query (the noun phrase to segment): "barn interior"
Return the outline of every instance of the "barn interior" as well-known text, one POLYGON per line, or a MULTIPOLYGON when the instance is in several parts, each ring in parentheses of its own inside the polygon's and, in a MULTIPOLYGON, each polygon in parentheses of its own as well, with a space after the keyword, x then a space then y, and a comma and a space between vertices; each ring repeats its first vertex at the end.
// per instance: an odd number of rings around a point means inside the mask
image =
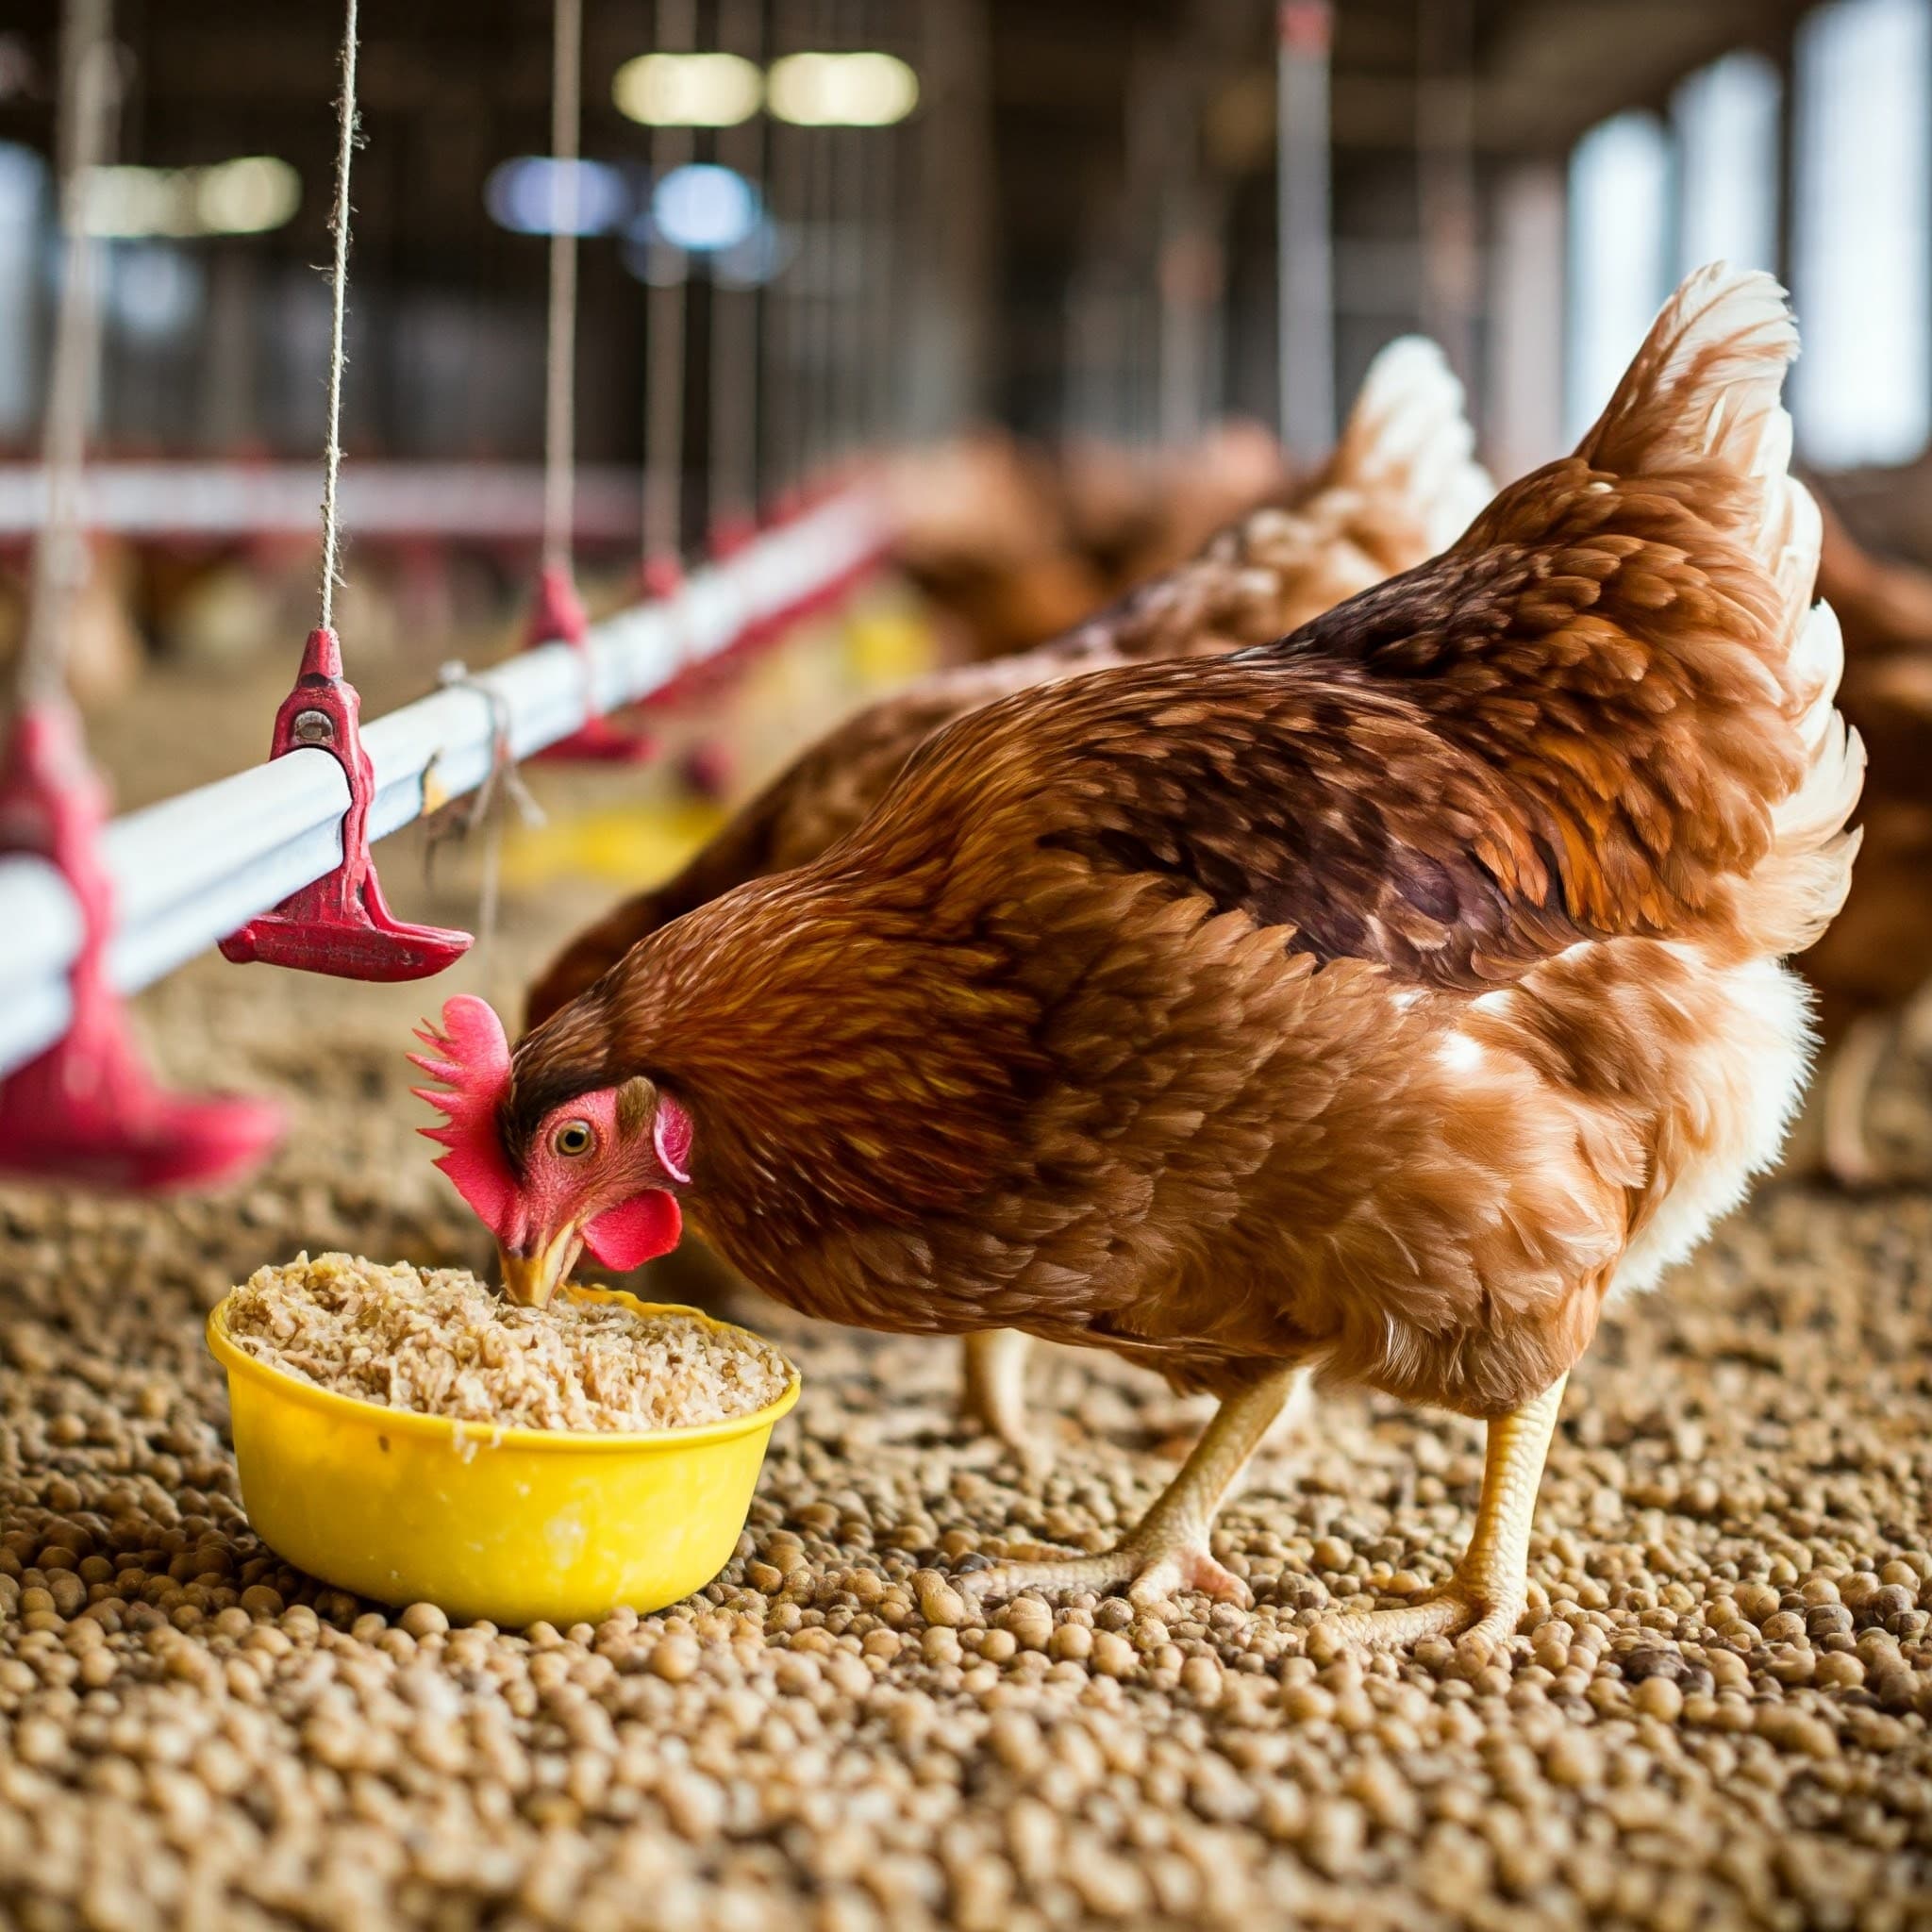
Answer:
MULTIPOLYGON (((601 1932, 1340 1925, 1363 1928, 1913 1927, 1932 1911, 1932 0, 420 0, 413 6, 0 0, 0 1920, 31 1932, 275 1927, 601 1932), (208 1314, 257 1270, 331 1252, 495 1277, 498 1242, 432 1165, 405 1050, 450 995, 479 995, 509 1020, 573 935, 731 837, 748 803, 844 720, 974 667, 998 695, 1035 652, 1166 581, 1243 519, 1421 491, 1422 414, 1390 472, 1344 466, 1390 345, 1415 335, 1490 493, 1577 447, 1680 279, 1715 259, 1776 275, 1797 317, 1792 467, 1824 513, 1816 584, 1844 640, 1840 706, 1869 756, 1849 897, 1801 957, 1817 1041, 1781 1158, 1654 1292, 1613 1296, 1569 1383, 1538 1502, 1523 1614, 1500 1641, 1330 1651, 1320 1621, 1420 1597, 1453 1576, 1486 1476, 1482 1416, 1338 1386, 1263 1441, 1211 1546, 1241 1602, 1191 1588, 980 1595, 974 1574, 1035 1546, 1107 1551, 1176 1475, 1215 1405, 1105 1348, 1038 1345, 1018 1411, 960 1398, 960 1351, 919 1316, 871 1333, 786 1307, 694 1238, 641 1270, 586 1273, 771 1337, 802 1374, 724 1568, 675 1603, 513 1622, 319 1575, 260 1532, 208 1314), (355 691, 316 699, 319 625, 355 691), (455 933, 433 985, 397 961, 455 933)), ((1395 547, 1355 547, 1307 616, 1445 549, 1473 513, 1445 491, 1395 547)))

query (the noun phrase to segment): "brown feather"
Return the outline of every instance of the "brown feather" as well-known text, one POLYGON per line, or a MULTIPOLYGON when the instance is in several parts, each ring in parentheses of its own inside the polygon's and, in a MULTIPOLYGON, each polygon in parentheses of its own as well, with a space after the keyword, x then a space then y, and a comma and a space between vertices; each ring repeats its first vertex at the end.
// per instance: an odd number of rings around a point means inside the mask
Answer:
POLYGON ((1814 933, 1843 895, 1858 765, 1829 708, 1834 631, 1805 613, 1805 499, 1782 479, 1776 392, 1791 333, 1768 282, 1707 271, 1679 293, 1585 452, 1507 490, 1446 555, 1268 645, 1196 661, 1127 663, 1003 698, 929 739, 858 827, 804 866, 724 892, 654 933, 517 1049, 511 1141, 560 1092, 642 1074, 693 1117, 691 1221, 737 1267, 782 1301, 845 1323, 942 1333, 1009 1325, 1147 1360, 1182 1387, 1231 1391, 1280 1361, 1483 1415, 1543 1392, 1588 1344, 1607 1292, 1655 1279, 1774 1156, 1805 1064, 1805 1005, 1777 956, 1814 933))

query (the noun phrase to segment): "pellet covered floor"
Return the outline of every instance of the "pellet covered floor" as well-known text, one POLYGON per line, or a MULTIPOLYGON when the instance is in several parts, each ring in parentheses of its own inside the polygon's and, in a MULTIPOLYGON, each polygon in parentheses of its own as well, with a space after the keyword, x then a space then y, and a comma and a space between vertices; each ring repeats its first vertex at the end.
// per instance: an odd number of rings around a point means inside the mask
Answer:
MULTIPOLYGON (((1168 1475, 1199 1411, 1108 1359, 1057 1354, 1038 1364, 1038 1399, 1058 1450, 1050 1474, 1028 1476, 953 1425, 951 1347, 846 1335, 738 1299, 729 1309, 783 1340, 806 1372, 806 1398, 778 1433, 739 1555, 716 1585, 675 1611, 560 1630, 450 1629, 426 1607, 394 1614, 298 1576, 252 1537, 241 1510, 203 1317, 231 1281, 305 1246, 475 1266, 479 1236, 428 1163, 401 1057, 408 1023, 450 988, 364 989, 203 961, 142 1003, 150 1039, 175 1075, 276 1091, 296 1129, 267 1174, 228 1198, 152 1205, 0 1193, 0 1924, 22 1928, 555 1927, 566 1932, 1044 1926, 1903 1927, 1932 1924, 1932 1190, 1904 1186, 1857 1201, 1786 1185, 1768 1191, 1661 1292, 1614 1316, 1573 1384, 1539 1515, 1531 1613, 1509 1656, 1466 1676, 1451 1651, 1320 1669, 1298 1654, 1310 1612, 1441 1576, 1468 1529, 1481 1461, 1473 1425, 1345 1396, 1321 1406, 1306 1437, 1272 1447, 1217 1543, 1259 1600, 1252 1615, 1186 1597, 1137 1615, 1121 1601, 1021 1602, 982 1618, 933 1574, 1004 1539, 1103 1540, 1168 1475)), ((476 989, 507 991, 580 905, 519 906, 476 989)), ((1906 1156, 1925 1151, 1909 1067, 1884 1098, 1906 1156)), ((671 1291, 706 1292, 688 1264, 671 1291)))

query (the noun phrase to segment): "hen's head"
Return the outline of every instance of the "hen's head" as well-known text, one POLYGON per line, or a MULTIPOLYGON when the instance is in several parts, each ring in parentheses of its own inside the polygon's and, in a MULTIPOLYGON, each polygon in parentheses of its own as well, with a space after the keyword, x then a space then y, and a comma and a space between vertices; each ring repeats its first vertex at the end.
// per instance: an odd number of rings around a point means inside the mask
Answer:
POLYGON ((642 1076, 569 1096, 526 1125, 513 1117, 511 1052, 500 1019, 485 1001, 464 994, 444 1004, 440 1032, 427 1024, 417 1033, 428 1051, 408 1058, 439 1086, 410 1090, 445 1115, 445 1124, 420 1130, 447 1150, 436 1162, 497 1239, 506 1291, 515 1302, 541 1307, 567 1275, 585 1246, 603 1265, 622 1272, 675 1248, 681 1233, 681 1212, 675 1190, 689 1180, 691 1119, 674 1099, 642 1076))

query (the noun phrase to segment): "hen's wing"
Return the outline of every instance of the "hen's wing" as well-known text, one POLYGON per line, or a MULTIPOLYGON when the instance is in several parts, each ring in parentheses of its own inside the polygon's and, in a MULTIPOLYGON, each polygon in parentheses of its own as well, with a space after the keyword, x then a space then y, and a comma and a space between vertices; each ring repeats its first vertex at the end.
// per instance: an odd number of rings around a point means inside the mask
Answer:
POLYGON ((1839 647, 1828 611, 1804 619, 1816 551, 1815 511, 1785 473, 1790 429, 1776 394, 1796 339, 1779 291, 1766 277, 1704 271, 1669 304, 1607 411, 1575 454, 1507 489, 1450 552, 1271 644, 1207 664, 1130 667, 995 706, 952 727, 922 754, 867 831, 889 848, 864 861, 904 867, 939 823, 962 850, 1073 849, 1102 869, 1158 874, 1265 924, 1290 926, 1295 950, 1372 959, 1428 984, 1480 989, 1578 941, 1631 934, 1700 937, 1747 951, 1788 952, 1808 942, 1842 900, 1852 848, 1841 828, 1857 796, 1860 760, 1832 706, 1839 647))
POLYGON ((813 744, 768 784, 671 879, 627 900, 574 938, 533 983, 526 996, 525 1025, 533 1029, 592 984, 641 939, 733 887, 810 860, 862 821, 918 746, 955 717, 1052 675, 1068 675, 1091 663, 1118 661, 1102 648, 1062 654, 1048 667, 1021 657, 966 665, 869 707, 813 744))
POLYGON ((859 824, 920 745, 952 720, 1005 695, 1129 660, 1218 654, 1272 638, 1441 547, 1465 527, 1491 492, 1476 461, 1461 388, 1433 342, 1406 337, 1389 345, 1374 361, 1331 461, 1290 507, 1257 511, 1216 539, 1198 559, 1118 600, 1068 635, 1033 652, 955 668, 866 708, 816 742, 766 787, 673 879, 628 900, 575 938, 535 981, 526 998, 526 1025, 533 1028, 596 980, 647 934, 738 884, 808 861, 859 824))

